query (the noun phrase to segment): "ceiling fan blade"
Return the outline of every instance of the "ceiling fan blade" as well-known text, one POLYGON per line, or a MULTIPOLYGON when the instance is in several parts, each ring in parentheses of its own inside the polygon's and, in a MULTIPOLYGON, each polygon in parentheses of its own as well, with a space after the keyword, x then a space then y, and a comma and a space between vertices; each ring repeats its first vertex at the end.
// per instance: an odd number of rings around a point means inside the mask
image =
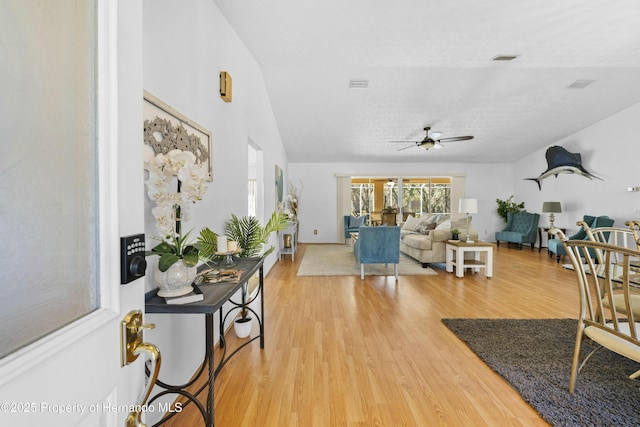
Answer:
POLYGON ((394 141, 389 141, 387 142, 394 143, 416 143, 416 141, 414 140, 392 140, 394 141))
POLYGON ((417 145, 409 145, 411 146, 407 146, 399 149, 396 151, 400 151, 410 148, 414 147, 417 145))
POLYGON ((457 136, 459 137, 454 137, 442 138, 436 141, 441 142, 446 142, 461 141, 470 140, 474 138, 473 136, 457 136))

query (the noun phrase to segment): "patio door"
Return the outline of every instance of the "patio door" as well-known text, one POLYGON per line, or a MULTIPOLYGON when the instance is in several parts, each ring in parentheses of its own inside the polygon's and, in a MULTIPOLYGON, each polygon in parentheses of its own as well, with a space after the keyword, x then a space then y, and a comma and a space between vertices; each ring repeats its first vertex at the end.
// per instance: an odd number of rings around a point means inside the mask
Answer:
POLYGON ((0 239, 4 244, 0 312, 0 426, 123 426, 131 405, 137 404, 145 383, 143 358, 128 366, 120 367, 120 320, 132 309, 144 309, 144 279, 120 286, 120 235, 144 229, 142 153, 133 149, 127 156, 120 154, 128 141, 141 147, 142 88, 141 67, 117 62, 117 55, 140 56, 135 38, 118 46, 118 32, 142 23, 141 1, 120 2, 104 0, 7 0, 0 3, 0 38, 3 48, 3 79, 0 84, 3 138, 3 155, 0 159, 2 209, 0 213, 0 239))

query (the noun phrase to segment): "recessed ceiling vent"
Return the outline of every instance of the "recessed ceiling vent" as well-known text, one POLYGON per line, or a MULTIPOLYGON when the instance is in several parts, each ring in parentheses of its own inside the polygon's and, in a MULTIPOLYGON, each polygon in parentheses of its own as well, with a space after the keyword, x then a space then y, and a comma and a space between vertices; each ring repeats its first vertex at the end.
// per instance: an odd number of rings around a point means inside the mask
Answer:
POLYGON ((498 55, 491 59, 494 61, 511 61, 520 56, 518 55, 498 55))
POLYGON ((352 79, 349 83, 349 88, 354 89, 364 89, 368 88, 369 81, 367 80, 359 80, 352 79))
POLYGON ((592 84, 595 80, 584 79, 580 79, 575 81, 575 82, 568 86, 568 88, 578 89, 582 89, 592 84))

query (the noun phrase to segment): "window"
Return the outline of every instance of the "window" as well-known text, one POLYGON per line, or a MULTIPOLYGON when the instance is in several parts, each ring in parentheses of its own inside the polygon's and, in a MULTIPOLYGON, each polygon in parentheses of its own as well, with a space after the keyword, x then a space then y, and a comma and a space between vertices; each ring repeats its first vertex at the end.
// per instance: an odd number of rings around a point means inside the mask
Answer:
POLYGON ((3 178, 2 207, 0 214, 0 238, 8 249, 0 259, 0 266, 4 274, 0 314, 0 357, 4 357, 99 308, 99 212, 97 136, 97 19, 95 2, 75 1, 44 2, 36 7, 29 2, 0 2, 0 16, 6 17, 16 24, 0 27, 5 52, 11 52, 11 60, 3 63, 3 77, 0 87, 4 99, 0 126, 4 131, 6 141, 0 161, 0 174, 3 178))
POLYGON ((418 217, 424 214, 435 213, 451 215, 451 178, 447 177, 430 177, 428 178, 402 178, 402 209, 405 214, 411 214, 418 217))
POLYGON ((370 214, 374 222, 382 211, 391 209, 402 212, 404 220, 409 214, 419 217, 425 214, 432 213, 451 214, 452 181, 451 177, 419 177, 403 178, 351 178, 351 213, 357 215, 365 215, 370 214), (398 201, 400 196, 402 199, 401 210, 398 201))

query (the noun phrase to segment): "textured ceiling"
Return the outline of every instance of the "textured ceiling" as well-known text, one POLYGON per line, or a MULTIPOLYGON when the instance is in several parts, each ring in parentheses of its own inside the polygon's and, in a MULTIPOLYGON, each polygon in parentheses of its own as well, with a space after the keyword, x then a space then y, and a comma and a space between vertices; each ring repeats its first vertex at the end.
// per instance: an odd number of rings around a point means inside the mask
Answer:
POLYGON ((599 0, 549 0, 529 1, 495 0, 475 1, 397 0, 393 2, 378 0, 213 0, 260 65, 287 154, 291 162, 511 162, 624 109, 640 101, 640 1, 634 0, 603 1, 599 0), (443 149, 427 151, 415 147, 398 151, 409 144, 388 142, 394 140, 421 140, 427 125, 444 136, 475 135, 472 141, 448 142, 443 149), (350 79, 369 80, 368 89, 348 89, 350 79), (575 89, 567 87, 579 79, 595 80, 587 89, 575 89), (496 55, 519 54, 513 62, 491 61, 496 55))

